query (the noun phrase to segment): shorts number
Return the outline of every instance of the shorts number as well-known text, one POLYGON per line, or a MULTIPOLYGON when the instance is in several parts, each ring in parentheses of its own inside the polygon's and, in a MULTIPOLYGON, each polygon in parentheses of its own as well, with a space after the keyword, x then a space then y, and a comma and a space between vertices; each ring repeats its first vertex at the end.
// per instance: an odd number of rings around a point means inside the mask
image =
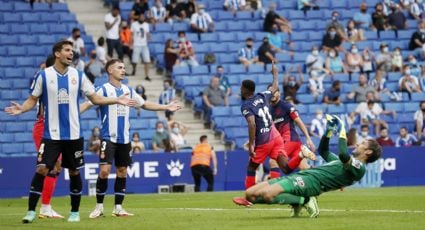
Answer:
POLYGON ((107 142, 106 141, 102 141, 101 151, 105 151, 106 150, 106 146, 107 142))
POLYGON ((272 121, 272 117, 269 112, 269 108, 265 106, 264 107, 259 109, 259 116, 262 118, 266 128, 269 127, 269 122, 271 125, 272 121))

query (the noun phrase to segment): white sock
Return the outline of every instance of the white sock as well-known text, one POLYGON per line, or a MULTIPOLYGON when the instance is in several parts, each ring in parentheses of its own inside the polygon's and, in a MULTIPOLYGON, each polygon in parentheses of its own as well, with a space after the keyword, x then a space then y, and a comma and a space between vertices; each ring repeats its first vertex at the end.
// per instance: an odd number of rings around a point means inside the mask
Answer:
POLYGON ((115 209, 118 210, 122 210, 122 205, 115 205, 115 209))
POLYGON ((96 209, 103 209, 103 203, 97 203, 96 205, 96 209))
POLYGON ((51 209, 51 208, 50 204, 46 205, 47 204, 42 204, 41 207, 42 210, 46 210, 46 211, 51 209))

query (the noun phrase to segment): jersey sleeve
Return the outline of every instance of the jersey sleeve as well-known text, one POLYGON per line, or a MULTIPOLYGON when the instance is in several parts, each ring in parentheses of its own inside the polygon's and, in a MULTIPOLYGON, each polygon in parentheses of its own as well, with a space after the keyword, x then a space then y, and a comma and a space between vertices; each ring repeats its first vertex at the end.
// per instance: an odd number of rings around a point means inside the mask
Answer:
POLYGON ((289 115, 290 116, 292 120, 294 120, 299 117, 298 111, 297 111, 295 106, 291 104, 288 103, 288 107, 289 115))
POLYGON ((269 90, 267 90, 260 93, 260 94, 264 96, 265 100, 266 103, 269 104, 272 96, 272 92, 269 90))
POLYGON ((42 92, 43 78, 42 78, 40 73, 38 73, 34 78, 30 87, 30 93, 32 96, 39 97, 42 95, 42 92))
POLYGON ((254 115, 253 111, 252 110, 252 109, 247 106, 242 106, 241 108, 241 112, 244 117, 247 118, 254 115))
POLYGON ((81 84, 81 90, 84 94, 85 96, 89 96, 95 93, 95 89, 92 83, 91 82, 84 73, 82 73, 81 84))
POLYGON ((355 158, 351 156, 351 159, 350 164, 344 164, 344 168, 348 173, 352 175, 354 180, 357 181, 361 180, 361 179, 364 175, 366 171, 365 166, 362 162, 355 158))
POLYGON ((132 99, 136 100, 137 105, 141 107, 142 106, 144 105, 145 101, 134 89, 131 89, 132 93, 131 92, 132 96, 132 99))

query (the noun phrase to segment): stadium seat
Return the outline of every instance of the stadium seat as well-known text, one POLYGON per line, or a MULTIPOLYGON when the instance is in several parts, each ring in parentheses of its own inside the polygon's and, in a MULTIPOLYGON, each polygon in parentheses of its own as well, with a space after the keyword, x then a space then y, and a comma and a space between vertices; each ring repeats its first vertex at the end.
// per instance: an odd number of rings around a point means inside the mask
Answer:
POLYGON ((52 34, 65 35, 65 36, 72 33, 70 32, 72 31, 68 31, 68 28, 64 25, 66 24, 49 24, 49 32, 52 34))
POLYGON ((237 11, 236 14, 236 19, 239 20, 251 20, 253 16, 253 13, 249 11, 237 11))
POLYGON ((20 57, 16 59, 16 65, 22 67, 34 67, 36 66, 35 59, 31 57, 20 57))
POLYGON ((253 34, 250 32, 245 31, 243 32, 237 32, 236 34, 237 40, 241 42, 246 42, 244 41, 248 38, 253 38, 253 34))
POLYGON ((172 28, 170 24, 166 23, 159 23, 155 25, 155 31, 158 32, 168 32, 172 31, 172 28))
POLYGON ((173 69, 173 75, 190 75, 190 70, 188 66, 174 66, 173 69))
POLYGON ((239 64, 230 64, 229 66, 228 64, 228 69, 229 73, 245 73, 246 71, 245 67, 243 66, 245 65, 239 64))
POLYGON ((11 142, 13 143, 9 143, 5 145, 3 145, 3 153, 6 154, 22 153, 24 149, 23 150, 23 145, 20 143, 15 143, 11 142))
POLYGON ((174 32, 183 31, 188 31, 190 28, 188 24, 186 23, 174 23, 172 26, 172 28, 174 32))
POLYGON ((64 3, 52 3, 51 6, 52 11, 55 12, 69 12, 68 5, 64 3))
POLYGON ((47 12, 51 11, 51 9, 48 3, 34 3, 33 6, 33 10, 37 12, 47 12))
POLYGON ((334 105, 330 104, 332 105, 327 105, 327 112, 331 114, 335 114, 346 113, 345 107, 344 104, 337 106, 338 105, 334 105))
POLYGON ((216 33, 202 33, 200 37, 201 41, 204 42, 216 42, 218 40, 217 35, 216 33))
POLYGON ((11 46, 7 47, 7 52, 9 56, 25 56, 26 54, 26 47, 24 46, 11 46))
POLYGON ((230 20, 234 19, 234 16, 232 12, 230 11, 219 11, 217 15, 217 20, 220 21, 226 20, 230 20))
POLYGON ((389 102, 390 103, 385 103, 384 106, 386 110, 392 110, 398 112, 402 112, 404 109, 404 105, 403 103, 399 103, 389 102))
POLYGON ((253 74, 258 73, 263 73, 265 72, 265 68, 264 65, 254 64, 250 64, 252 65, 249 65, 248 69, 248 73, 252 74, 255 73, 253 74))
POLYGON ((237 40, 236 39, 235 34, 233 33, 220 32, 222 33, 218 33, 218 41, 223 42, 229 41, 229 42, 237 40))
POLYGON ((198 65, 200 66, 192 67, 191 69, 191 73, 194 74, 198 75, 201 74, 209 74, 209 70, 207 65, 198 65))
POLYGON ((288 12, 288 19, 291 20, 304 19, 305 17, 304 12, 302 11, 295 10, 291 10, 289 11, 288 12))
POLYGON ((263 26, 262 21, 255 21, 253 22, 245 23, 245 27, 246 31, 256 31, 263 30, 263 26))
POLYGON ((60 22, 63 23, 73 23, 77 22, 77 20, 75 14, 69 13, 61 13, 59 14, 60 16, 60 22))
POLYGON ((382 40, 392 40, 396 39, 396 36, 394 31, 379 31, 378 33, 378 37, 382 40))
POLYGON ((4 23, 21 23, 22 21, 21 14, 11 13, 4 13, 3 15, 3 19, 4 23))
POLYGON ((229 63, 235 63, 236 61, 236 54, 227 54, 223 53, 218 55, 220 63, 224 64, 229 63))
POLYGON ((415 101, 419 102, 420 101, 425 101, 425 93, 421 92, 417 93, 412 93, 412 100, 415 101))
POLYGON ((227 29, 229 32, 244 31, 245 29, 244 27, 245 25, 243 21, 235 21, 227 24, 227 29))
POLYGON ((43 23, 54 23, 56 24, 60 22, 60 18, 59 14, 51 13, 47 14, 41 14, 40 17, 40 21, 43 23))
MULTIPOLYGON (((16 62, 15 58, 3 58, 1 62, 0 63, 0 67, 14 67, 16 62)), ((5 75, 7 78, 7 73, 5 70, 5 75)))

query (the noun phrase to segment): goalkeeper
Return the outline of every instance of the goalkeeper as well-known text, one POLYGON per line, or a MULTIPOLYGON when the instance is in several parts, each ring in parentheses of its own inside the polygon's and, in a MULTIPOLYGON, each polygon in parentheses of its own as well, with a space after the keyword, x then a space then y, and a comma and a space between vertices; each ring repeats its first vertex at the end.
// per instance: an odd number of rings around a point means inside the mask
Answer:
POLYGON ((283 204, 290 204, 293 208, 292 216, 298 216, 303 206, 307 209, 310 217, 317 217, 319 214, 316 197, 324 192, 335 190, 351 185, 355 182, 360 180, 365 175, 365 164, 373 162, 380 158, 382 150, 380 145, 373 139, 365 140, 356 146, 351 157, 348 153, 345 128, 343 122, 336 116, 327 115, 328 124, 326 132, 322 138, 318 149, 319 153, 327 163, 318 167, 304 170, 285 177, 278 178, 257 184, 247 190, 245 198, 234 198, 233 202, 239 205, 250 206, 254 203, 283 204), (329 141, 334 132, 339 134, 338 149, 339 153, 338 156, 329 151, 329 141))

